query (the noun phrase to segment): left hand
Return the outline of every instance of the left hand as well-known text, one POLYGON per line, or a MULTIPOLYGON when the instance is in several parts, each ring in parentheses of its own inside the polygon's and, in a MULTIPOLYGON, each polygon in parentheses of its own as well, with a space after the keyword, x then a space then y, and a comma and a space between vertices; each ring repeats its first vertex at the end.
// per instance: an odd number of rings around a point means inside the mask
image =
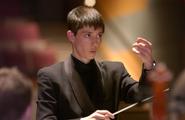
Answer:
POLYGON ((136 53, 142 61, 144 64, 144 68, 148 70, 152 68, 152 64, 154 59, 153 60, 152 53, 152 49, 151 45, 152 46, 151 42, 150 42, 147 40, 141 37, 138 37, 133 45, 132 49, 134 53, 136 53))

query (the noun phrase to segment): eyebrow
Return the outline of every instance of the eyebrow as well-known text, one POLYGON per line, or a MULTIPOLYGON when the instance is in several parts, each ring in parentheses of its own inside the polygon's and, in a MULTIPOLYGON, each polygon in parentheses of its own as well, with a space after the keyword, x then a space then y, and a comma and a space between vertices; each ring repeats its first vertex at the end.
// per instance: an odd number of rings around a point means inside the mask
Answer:
MULTIPOLYGON (((92 31, 88 31, 84 30, 84 31, 81 32, 83 33, 94 33, 92 31)), ((105 32, 100 32, 97 34, 103 34, 105 32)))
POLYGON ((82 33, 93 33, 90 31, 82 31, 82 33))

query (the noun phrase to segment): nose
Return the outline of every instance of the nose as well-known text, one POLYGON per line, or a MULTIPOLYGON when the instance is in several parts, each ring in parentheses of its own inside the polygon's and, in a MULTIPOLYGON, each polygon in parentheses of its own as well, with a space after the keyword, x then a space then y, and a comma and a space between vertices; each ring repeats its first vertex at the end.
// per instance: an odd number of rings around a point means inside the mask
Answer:
POLYGON ((96 37, 94 37, 93 40, 93 45, 97 47, 99 46, 101 39, 96 37))

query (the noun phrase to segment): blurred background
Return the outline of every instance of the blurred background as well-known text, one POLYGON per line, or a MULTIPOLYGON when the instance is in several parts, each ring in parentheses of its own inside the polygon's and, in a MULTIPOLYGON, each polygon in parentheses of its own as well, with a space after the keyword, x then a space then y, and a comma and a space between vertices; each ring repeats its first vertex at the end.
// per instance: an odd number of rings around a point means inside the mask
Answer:
MULTIPOLYGON (((138 37, 144 37, 153 43, 153 54, 157 62, 164 62, 168 66, 175 76, 181 72, 185 65, 185 9, 185 0, 97 0, 95 6, 103 16, 106 24, 106 28, 101 47, 97 55, 97 59, 102 60, 107 60, 122 61, 134 79, 138 79, 141 71, 141 62, 131 50, 132 44, 136 39, 138 37)), ((66 17, 68 12, 75 7, 84 4, 84 0, 0 0, 0 67, 10 67, 14 66, 19 68, 22 72, 31 78, 35 84, 35 88, 36 88, 36 72, 42 67, 64 60, 71 52, 71 47, 66 38, 66 17)), ((125 113, 120 117, 131 120, 136 118, 138 119, 147 120, 148 118, 147 110, 143 109, 138 109, 136 108, 125 113)), ((35 109, 35 95, 33 98, 33 105, 35 109)), ((33 113, 33 120, 35 115, 35 110, 33 113)), ((34 90, 36 94, 36 89, 35 89, 34 90)))

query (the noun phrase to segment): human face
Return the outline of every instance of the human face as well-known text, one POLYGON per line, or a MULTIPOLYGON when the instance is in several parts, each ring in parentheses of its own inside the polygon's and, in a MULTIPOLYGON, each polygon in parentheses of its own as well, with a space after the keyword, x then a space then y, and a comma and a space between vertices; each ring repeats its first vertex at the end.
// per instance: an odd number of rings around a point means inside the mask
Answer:
POLYGON ((74 37, 74 40, 72 42, 73 50, 73 54, 76 58, 85 63, 87 63, 92 59, 94 59, 98 48, 99 48, 100 45, 103 32, 104 31, 100 28, 89 27, 87 26, 88 27, 84 27, 80 29, 79 29, 74 37))

